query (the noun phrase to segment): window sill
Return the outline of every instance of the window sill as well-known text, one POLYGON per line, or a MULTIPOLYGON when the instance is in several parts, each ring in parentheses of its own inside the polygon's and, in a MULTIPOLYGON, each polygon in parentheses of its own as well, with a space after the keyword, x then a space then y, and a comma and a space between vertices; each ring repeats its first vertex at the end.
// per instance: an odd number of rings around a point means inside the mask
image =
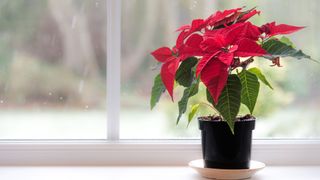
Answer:
MULTIPOLYGON (((113 179, 122 180, 133 179, 146 180, 151 178, 154 180, 173 179, 180 180, 195 180, 206 179, 200 177, 197 173, 190 168, 186 167, 136 167, 84 167, 0 167, 0 180, 17 180, 24 179, 41 180, 45 179, 49 180, 53 180, 57 179, 62 180, 68 180, 72 179, 79 180, 98 180, 113 179)), ((299 180, 303 179, 314 180, 320 177, 320 166, 270 166, 259 172, 250 179, 255 180, 284 180, 288 179, 293 180, 299 180)))
MULTIPOLYGON (((181 166, 185 165, 192 160, 201 158, 201 148, 199 140, 179 140, 174 141, 116 141, 112 142, 104 141, 62 141, 56 142, 50 141, 42 142, 36 141, 26 142, 24 141, 0 142, 0 165, 4 166, 8 165, 13 166, 17 165, 21 166, 30 165, 36 166, 48 165, 52 166, 59 165, 67 166, 80 165, 84 166, 99 165, 97 166, 137 165, 141 166, 146 165, 161 166, 172 165, 181 166)), ((253 140, 252 159, 264 162, 268 165, 279 165, 283 166, 292 165, 320 165, 320 140, 253 140)))

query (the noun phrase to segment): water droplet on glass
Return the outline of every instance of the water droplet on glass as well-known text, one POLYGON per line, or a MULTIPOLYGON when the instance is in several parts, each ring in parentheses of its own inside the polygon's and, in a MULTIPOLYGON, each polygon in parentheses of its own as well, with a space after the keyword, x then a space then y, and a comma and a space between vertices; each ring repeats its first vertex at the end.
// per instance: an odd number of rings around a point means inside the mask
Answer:
POLYGON ((63 100, 63 97, 59 97, 60 100, 63 100))
POLYGON ((85 109, 88 109, 90 107, 87 105, 86 104, 85 109))
POLYGON ((99 6, 99 2, 96 2, 95 5, 97 8, 99 6))
POLYGON ((47 93, 49 94, 50 97, 52 94, 52 92, 47 93))
POLYGON ((2 100, 0 100, 0 103, 3 104, 5 102, 2 100))

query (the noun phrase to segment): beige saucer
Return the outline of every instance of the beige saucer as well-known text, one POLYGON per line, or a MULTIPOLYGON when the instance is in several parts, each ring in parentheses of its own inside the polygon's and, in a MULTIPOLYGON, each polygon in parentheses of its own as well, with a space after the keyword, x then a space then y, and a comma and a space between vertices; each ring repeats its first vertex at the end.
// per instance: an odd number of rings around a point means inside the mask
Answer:
POLYGON ((261 162, 255 161, 250 161, 250 169, 222 169, 208 168, 204 168, 204 163, 202 159, 197 159, 199 160, 194 160, 190 162, 189 161, 189 166, 194 169, 202 176, 207 178, 218 179, 229 179, 236 180, 249 178, 257 172, 265 167, 265 164, 261 162))

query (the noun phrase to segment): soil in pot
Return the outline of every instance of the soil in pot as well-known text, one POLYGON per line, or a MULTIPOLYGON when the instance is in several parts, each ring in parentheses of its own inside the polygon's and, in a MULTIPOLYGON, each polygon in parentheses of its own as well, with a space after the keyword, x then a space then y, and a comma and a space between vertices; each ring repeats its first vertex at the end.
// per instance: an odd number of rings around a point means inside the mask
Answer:
POLYGON ((234 134, 233 135, 228 125, 225 121, 222 121, 222 118, 218 116, 199 117, 199 127, 201 131, 202 141, 202 148, 204 163, 206 168, 234 169, 248 169, 250 165, 251 153, 252 136, 252 132, 255 127, 255 119, 252 115, 247 115, 242 117, 238 117, 235 122, 234 134))

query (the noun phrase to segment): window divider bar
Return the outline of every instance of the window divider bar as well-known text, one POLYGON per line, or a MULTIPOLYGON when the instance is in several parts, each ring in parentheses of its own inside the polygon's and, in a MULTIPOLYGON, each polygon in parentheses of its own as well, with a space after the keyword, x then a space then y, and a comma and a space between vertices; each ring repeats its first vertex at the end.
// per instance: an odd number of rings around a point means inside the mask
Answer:
POLYGON ((107 0, 107 13, 107 59, 107 68, 106 66, 107 72, 107 109, 108 107, 107 114, 107 139, 113 141, 119 140, 120 110, 120 96, 121 84, 120 79, 121 73, 121 68, 120 64, 121 58, 121 0, 107 0))

